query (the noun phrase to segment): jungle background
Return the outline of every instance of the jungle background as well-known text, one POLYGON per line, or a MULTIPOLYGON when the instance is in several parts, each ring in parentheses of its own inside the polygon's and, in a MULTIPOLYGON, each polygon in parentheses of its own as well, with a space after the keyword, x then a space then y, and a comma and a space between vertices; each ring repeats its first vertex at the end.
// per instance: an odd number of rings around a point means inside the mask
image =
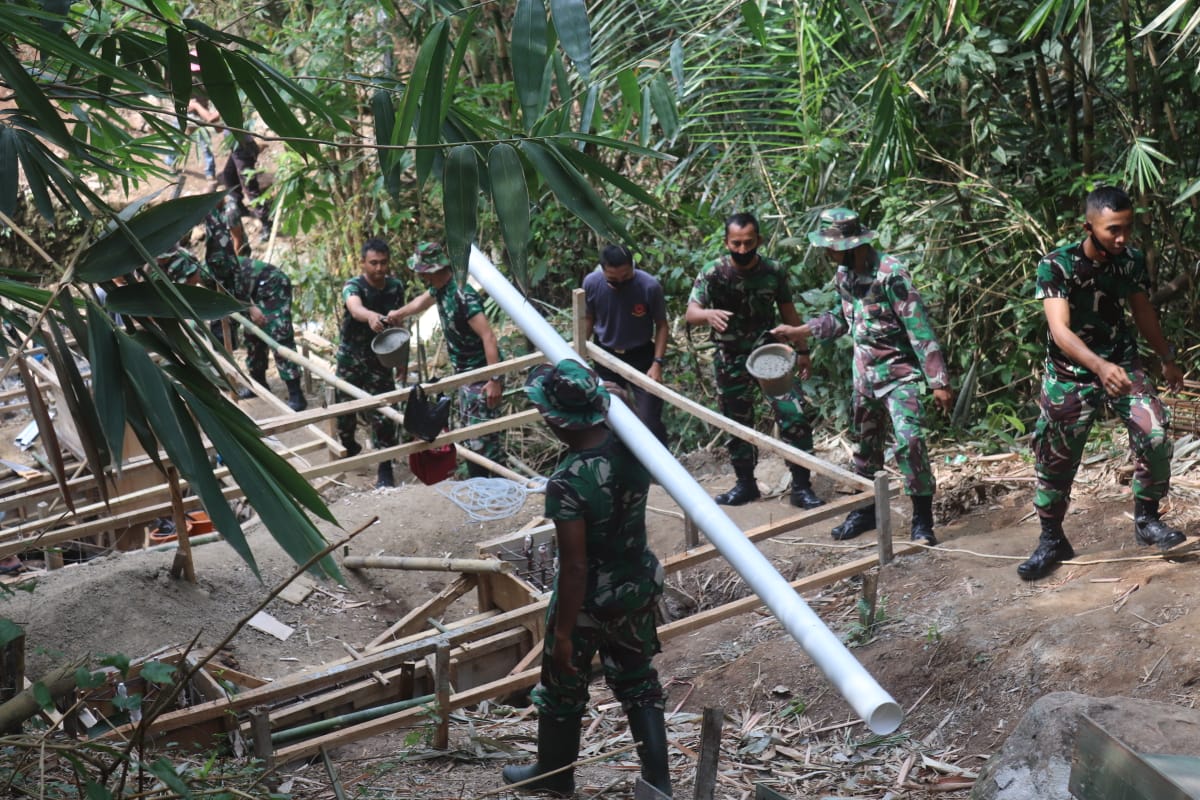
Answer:
MULTIPOLYGON (((832 270, 804 239, 823 207, 852 205, 880 235, 880 248, 905 258, 929 306, 964 399, 939 433, 985 453, 1012 449, 1031 429, 1043 348, 1043 323, 1031 284, 1039 255, 1079 236, 1083 194, 1100 182, 1126 185, 1138 204, 1139 233, 1168 337, 1179 345, 1185 372, 1194 363, 1199 255, 1195 219, 1200 184, 1194 3, 1048 1, 1000 5, 974 2, 694 3, 558 0, 509 3, 270 2, 241 7, 218 2, 20 0, 0 9, 0 287, 4 376, 16 369, 13 349, 36 343, 69 388, 94 474, 112 470, 127 421, 150 453, 163 446, 242 557, 255 562, 237 519, 210 481, 198 430, 214 436, 239 482, 279 489, 253 493, 254 508, 288 554, 302 562, 324 542, 313 517, 333 521, 322 500, 258 443, 253 426, 213 385, 214 370, 187 319, 222 317, 238 304, 204 289, 174 286, 150 269, 144 282, 120 288, 112 282, 184 236, 210 210, 213 198, 144 189, 171 185, 165 155, 189 156, 187 100, 203 91, 224 120, 212 134, 219 165, 229 144, 224 131, 253 136, 266 147, 281 245, 277 262, 293 277, 301 321, 334 333, 340 283, 357 271, 359 245, 370 234, 391 240, 400 272, 406 251, 421 238, 445 239, 461 273, 472 241, 488 253, 565 329, 569 296, 607 241, 625 241, 665 286, 672 318, 679 319, 695 273, 721 250, 722 219, 732 211, 753 210, 764 224, 765 252, 788 265, 803 311, 830 307, 832 270), (94 384, 89 391, 63 335, 69 332, 87 353, 94 384), (120 324, 102 310, 93 287, 109 289, 106 310, 122 312, 120 324)), ((810 390, 827 428, 843 427, 849 375, 848 342, 817 349, 810 390)), ((702 335, 679 326, 673 339, 667 380, 685 394, 713 399, 702 335)), ((686 453, 712 435, 670 417, 675 450, 686 453)), ((522 351, 520 333, 508 329, 508 352, 522 351)))

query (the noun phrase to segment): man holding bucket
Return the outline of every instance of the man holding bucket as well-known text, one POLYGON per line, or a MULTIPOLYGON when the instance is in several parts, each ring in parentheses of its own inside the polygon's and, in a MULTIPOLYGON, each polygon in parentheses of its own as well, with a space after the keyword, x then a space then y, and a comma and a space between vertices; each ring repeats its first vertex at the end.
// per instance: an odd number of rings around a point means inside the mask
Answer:
MULTIPOLYGON (((459 287, 455 281, 449 258, 440 243, 422 242, 409 259, 409 266, 428 288, 428 292, 422 293, 397 311, 393 317, 398 321, 420 313, 436 304, 450 359, 457 374, 500 362, 502 358, 496 337, 483 311, 482 299, 471 285, 459 287)), ((500 414, 503 389, 502 376, 497 375, 459 388, 458 420, 462 427, 497 418, 500 414)), ((500 433, 492 433, 478 438, 465 441, 463 446, 502 466, 506 460, 500 433)), ((491 473, 479 464, 468 462, 467 468, 470 477, 486 477, 491 473)))
MULTIPOLYGON (((725 255, 704 267, 693 286, 685 317, 688 324, 709 326, 716 347, 715 368, 721 413, 729 418, 752 428, 755 420, 754 395, 757 382, 747 369, 746 359, 758 346, 776 341, 771 332, 780 318, 788 327, 802 324, 793 302, 786 269, 757 253, 762 240, 757 219, 747 212, 731 215, 725 222, 725 255)), ((813 448, 812 427, 806 413, 806 400, 798 382, 791 380, 788 390, 777 396, 767 395, 783 441, 807 452, 813 448)), ((737 480, 733 488, 713 498, 720 505, 738 506, 761 497, 754 475, 757 452, 752 445, 731 434, 726 442, 737 480)), ((809 469, 791 464, 792 482, 791 504, 808 510, 824 504, 811 489, 809 469)), ((803 378, 810 367, 807 350, 800 350, 797 366, 803 378)))
MULTIPOLYGON (((341 339, 336 358, 336 376, 371 394, 379 394, 393 391, 396 385, 394 368, 383 364, 370 348, 374 336, 401 320, 396 312, 404 303, 404 283, 390 274, 390 247, 382 239, 371 238, 362 246, 362 273, 346 282, 341 293, 344 311, 341 327, 341 339)), ((370 414, 372 445, 376 450, 396 446, 399 442, 398 424, 376 411, 370 414)), ((357 419, 355 413, 338 416, 336 424, 339 437, 349 456, 357 455, 362 450, 355 438, 357 419)), ((384 460, 378 464, 376 486, 382 488, 395 486, 391 460, 384 460)), ((347 393, 336 391, 336 402, 353 400, 347 393)))
MULTIPOLYGON (((950 413, 954 399, 943 354, 912 278, 899 260, 876 251, 870 244, 877 234, 864 228, 853 210, 835 207, 820 214, 822 229, 808 234, 811 244, 825 249, 827 257, 838 265, 834 283, 841 298, 840 307, 812 318, 799 327, 780 326, 772 332, 804 345, 809 336, 828 341, 849 333, 854 344, 851 434, 855 444, 854 472, 869 479, 882 468, 887 422, 890 418, 896 442, 895 455, 913 506, 911 540, 935 546, 931 500, 936 489, 925 441, 921 396, 927 383, 940 410, 950 413)), ((852 511, 832 532, 834 540, 850 539, 877 527, 874 505, 852 511)))

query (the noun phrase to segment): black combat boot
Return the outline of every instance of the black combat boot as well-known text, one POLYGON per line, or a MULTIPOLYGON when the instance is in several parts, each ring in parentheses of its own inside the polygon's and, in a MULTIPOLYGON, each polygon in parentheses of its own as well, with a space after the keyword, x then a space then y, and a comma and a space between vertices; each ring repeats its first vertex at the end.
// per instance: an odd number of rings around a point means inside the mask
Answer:
POLYGON ((287 405, 294 411, 299 412, 305 410, 308 405, 300 384, 300 378, 294 378, 285 381, 289 394, 287 405))
POLYGON ((861 508, 851 511, 843 522, 832 529, 831 535, 836 540, 847 540, 858 536, 864 533, 876 529, 876 518, 875 509, 872 505, 865 508, 861 508))
POLYGON ((668 753, 663 710, 655 707, 642 706, 631 709, 628 714, 631 733, 637 745, 637 750, 641 764, 641 778, 668 797, 672 796, 671 779, 668 764, 668 753))
POLYGON ((1134 526, 1136 539, 1140 544, 1157 546, 1162 553, 1184 542, 1187 537, 1182 532, 1161 521, 1159 513, 1159 501, 1135 499, 1135 513, 1134 526))
POLYGON ((492 472, 485 466, 468 460, 467 465, 468 478, 488 478, 493 477, 492 472))
POLYGON ((346 457, 352 457, 358 455, 362 450, 362 445, 357 442, 352 436, 341 436, 340 439, 341 443, 346 450, 346 457))
MULTIPOLYGON (((269 389, 265 370, 260 372, 252 371, 250 374, 250 378, 265 388, 269 389)), ((248 399, 255 396, 253 391, 250 387, 245 387, 236 392, 239 399, 248 399)))
MULTIPOLYGON (((580 740, 580 716, 557 720, 545 715, 538 715, 538 753, 536 763, 525 766, 505 766, 501 775, 506 784, 517 783, 541 776, 548 772, 573 764, 577 758, 580 740)), ((574 769, 573 767, 522 785, 520 790, 549 792, 562 796, 570 796, 575 792, 574 769)))
POLYGON ((734 463, 734 469, 737 481, 733 487, 728 491, 714 497, 716 504, 730 506, 739 506, 760 498, 761 494, 758 488, 754 475, 754 463, 734 463))
POLYGON ((933 546, 937 544, 933 529, 932 495, 911 495, 910 499, 912 504, 911 540, 933 546))
POLYGON ((375 486, 377 488, 391 488, 395 486, 393 467, 391 460, 384 460, 379 463, 377 469, 377 480, 375 486))
POLYGON ((1031 556, 1017 567, 1018 574, 1024 580, 1030 581, 1039 579, 1049 574, 1063 561, 1074 558, 1075 552, 1063 533, 1061 521, 1042 518, 1041 523, 1041 530, 1038 547, 1031 556))
POLYGON ((793 465, 790 468, 792 479, 790 502, 793 506, 804 509, 811 509, 824 505, 824 501, 819 498, 813 491, 811 486, 810 471, 804 467, 793 465))

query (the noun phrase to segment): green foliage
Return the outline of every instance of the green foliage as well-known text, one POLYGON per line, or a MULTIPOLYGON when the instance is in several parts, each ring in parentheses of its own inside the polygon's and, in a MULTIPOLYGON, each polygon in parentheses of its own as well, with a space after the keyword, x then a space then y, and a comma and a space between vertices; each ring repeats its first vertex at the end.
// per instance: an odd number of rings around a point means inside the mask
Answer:
POLYGON ((859 597, 856 603, 857 620, 851 623, 843 637, 849 647, 861 646, 871 642, 888 619, 886 609, 888 598, 884 595, 879 595, 873 605, 866 597, 859 597))

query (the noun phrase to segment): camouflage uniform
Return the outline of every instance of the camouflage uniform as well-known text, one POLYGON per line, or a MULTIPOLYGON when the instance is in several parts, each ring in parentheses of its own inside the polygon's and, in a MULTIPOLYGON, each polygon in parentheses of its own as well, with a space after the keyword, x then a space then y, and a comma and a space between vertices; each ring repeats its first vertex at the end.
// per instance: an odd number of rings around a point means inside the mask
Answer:
MULTIPOLYGON (((277 343, 295 350, 295 342, 291 308, 292 290, 290 279, 280 268, 261 260, 249 258, 238 258, 238 269, 233 272, 231 294, 240 300, 256 305, 267 318, 261 328, 277 343)), ((267 367, 269 346, 258 337, 247 335, 246 340, 246 363, 248 371, 253 375, 264 375, 267 367)), ((275 360, 280 377, 286 382, 298 379, 300 375, 298 366, 277 353, 275 360)))
POLYGON ((1071 360, 1048 334, 1044 379, 1039 403, 1041 411, 1035 430, 1034 445, 1038 481, 1034 504, 1043 520, 1062 521, 1068 507, 1071 488, 1096 411, 1107 405, 1122 419, 1127 427, 1135 465, 1132 489, 1135 500, 1159 501, 1168 491, 1173 443, 1169 435, 1169 414, 1146 377, 1125 313, 1125 300, 1133 294, 1148 292, 1148 279, 1141 252, 1131 248, 1102 265, 1085 257, 1081 243, 1060 248, 1045 256, 1037 267, 1036 298, 1066 298, 1069 304, 1071 330, 1098 356, 1124 368, 1133 384, 1128 395, 1110 398, 1094 373, 1071 360))
MULTIPOLYGON (((236 282, 235 275, 240 266, 238 256, 250 257, 250 249, 238 209, 236 198, 228 192, 219 206, 204 219, 205 233, 205 263, 212 278, 232 295, 236 282), (243 244, 241 253, 235 247, 235 232, 243 244)), ((223 342, 222 320, 212 320, 210 327, 214 337, 223 342)), ((237 324, 231 321, 231 348, 237 348, 237 324)))
MULTIPOLYGON (((353 295, 357 295, 365 308, 383 315, 404 305, 404 282, 393 276, 388 276, 382 289, 373 288, 361 274, 344 283, 341 295, 344 312, 341 328, 341 339, 336 357, 336 376, 373 395, 394 391, 396 386, 394 369, 383 365, 369 347, 375 334, 367 324, 354 320, 344 303, 353 295)), ((398 424, 377 411, 369 414, 372 443, 376 449, 394 446, 399 443, 398 424)), ((339 436, 343 442, 353 441, 357 423, 355 413, 338 416, 336 424, 339 436)), ((337 403, 355 399, 337 389, 335 396, 337 403)))
POLYGON ((886 436, 886 419, 890 418, 896 442, 895 457, 905 481, 906 493, 913 496, 930 496, 936 489, 925 442, 921 396, 926 382, 931 390, 950 386, 945 360, 918 292, 900 261, 890 256, 872 253, 877 262, 872 274, 860 275, 845 266, 839 266, 834 282, 841 299, 840 308, 817 316, 806 322, 814 338, 830 340, 849 333, 854 344, 851 433, 856 446, 853 458, 855 473, 869 478, 882 468, 886 436))
MULTIPOLYGON (((728 255, 704 266, 694 285, 688 301, 707 309, 722 309, 732 312, 725 332, 711 331, 711 339, 716 344, 715 371, 721 414, 751 428, 755 423, 755 393, 760 386, 746 369, 746 358, 756 347, 775 341, 768 332, 776 326, 778 304, 793 302, 786 271, 774 261, 760 256, 758 264, 748 272, 740 273, 728 255)), ((794 381, 788 394, 766 398, 773 411, 783 441, 805 451, 812 451, 813 437, 806 399, 800 384, 794 381)), ((751 444, 731 434, 726 442, 733 465, 754 466, 757 453, 751 444)))
MULTIPOLYGON (((626 711, 639 707, 663 708, 663 691, 651 658, 661 650, 656 631, 653 604, 662 591, 664 575, 661 565, 647 546, 645 519, 649 473, 611 433, 604 443, 593 449, 571 452, 546 485, 545 516, 552 520, 586 520, 587 588, 584 603, 572 633, 574 675, 560 673, 551 657, 543 658, 539 685, 531 693, 540 713, 557 719, 580 718, 586 706, 593 658, 598 649, 606 682, 626 711)), ((552 654, 558 594, 557 587, 549 605, 545 651, 552 654)))
MULTIPOLYGON (((482 302, 477 292, 469 285, 459 289, 453 279, 440 289, 429 289, 435 299, 450 358, 457 374, 486 366, 487 362, 482 340, 471 328, 469 322, 475 315, 484 313, 482 302)), ((498 418, 501 414, 501 404, 489 409, 485 392, 487 381, 479 381, 459 388, 458 424, 463 427, 498 418)), ((499 432, 464 441, 463 446, 502 465, 507 460, 499 432)))
POLYGON ((201 265, 198 259, 187 250, 181 247, 177 247, 172 250, 158 256, 156 260, 159 267, 164 270, 171 281, 177 283, 183 283, 198 271, 201 271, 201 265))

